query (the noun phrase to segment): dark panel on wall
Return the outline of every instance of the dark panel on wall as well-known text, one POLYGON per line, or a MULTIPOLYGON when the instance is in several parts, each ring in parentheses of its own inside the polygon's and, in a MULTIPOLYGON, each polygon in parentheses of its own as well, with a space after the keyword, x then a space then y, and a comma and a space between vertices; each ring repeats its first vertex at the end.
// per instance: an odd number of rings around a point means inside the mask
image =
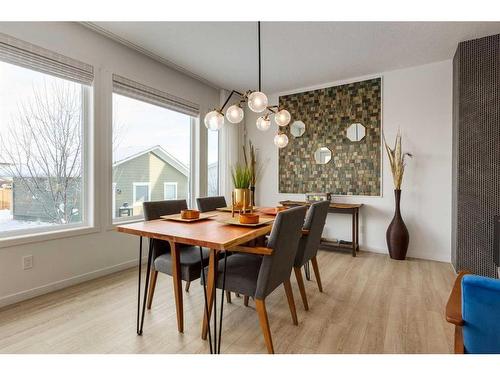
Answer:
POLYGON ((379 196, 381 191, 380 183, 381 161, 381 78, 376 78, 368 80, 279 97, 279 104, 290 112, 292 117, 290 124, 299 119, 305 124, 305 133, 297 138, 290 134, 291 125, 283 129, 290 139, 288 146, 279 150, 279 192, 285 193, 330 192, 337 195, 360 195, 379 196), (365 135, 360 141, 354 142, 347 137, 347 128, 354 123, 361 123, 365 129, 365 135), (321 147, 327 147, 331 152, 331 160, 324 164, 316 164, 314 156, 315 151, 321 147))
POLYGON ((460 43, 454 58, 454 93, 453 98, 454 158, 453 231, 453 250, 452 261, 457 270, 468 269, 475 273, 496 278, 497 273, 493 258, 494 250, 494 216, 500 214, 500 34, 460 43))

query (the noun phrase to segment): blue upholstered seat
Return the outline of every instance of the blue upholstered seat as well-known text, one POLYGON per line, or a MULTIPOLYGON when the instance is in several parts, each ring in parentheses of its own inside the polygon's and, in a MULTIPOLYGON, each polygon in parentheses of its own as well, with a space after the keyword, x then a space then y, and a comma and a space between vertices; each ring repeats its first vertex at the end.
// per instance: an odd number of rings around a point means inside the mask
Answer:
POLYGON ((474 275, 465 275, 462 280, 462 318, 464 322, 463 329, 463 333, 464 349, 465 353, 474 354, 500 353, 500 280, 474 275))

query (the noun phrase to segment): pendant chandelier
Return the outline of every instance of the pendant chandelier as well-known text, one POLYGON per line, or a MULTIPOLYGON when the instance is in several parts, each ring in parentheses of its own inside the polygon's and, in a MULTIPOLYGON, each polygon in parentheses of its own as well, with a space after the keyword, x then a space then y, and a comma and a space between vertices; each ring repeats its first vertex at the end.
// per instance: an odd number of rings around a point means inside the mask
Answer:
POLYGON ((286 147, 289 141, 287 135, 280 130, 283 127, 287 126, 291 119, 291 115, 286 109, 276 106, 268 106, 268 98, 261 90, 261 49, 260 26, 260 20, 258 26, 258 91, 249 90, 243 94, 233 89, 220 109, 215 109, 205 115, 204 122, 206 127, 211 130, 217 131, 223 126, 225 117, 231 124, 236 124, 242 121, 244 117, 243 104, 247 103, 249 109, 254 112, 263 114, 256 120, 256 127, 261 131, 268 131, 271 125, 271 115, 278 126, 278 131, 274 138, 274 143, 277 147, 282 148, 286 147), (225 114, 223 111, 233 95, 238 95, 241 99, 227 108, 225 114))

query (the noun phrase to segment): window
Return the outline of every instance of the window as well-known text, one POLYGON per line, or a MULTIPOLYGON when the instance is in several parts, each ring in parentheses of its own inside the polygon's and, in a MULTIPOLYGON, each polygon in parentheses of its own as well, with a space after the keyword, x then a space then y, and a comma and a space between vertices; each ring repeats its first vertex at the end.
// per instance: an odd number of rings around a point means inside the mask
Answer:
POLYGON ((133 199, 134 205, 139 204, 141 204, 150 200, 150 183, 140 183, 134 182, 133 185, 133 199))
POLYGON ((174 100, 166 94, 114 75, 113 114, 113 162, 112 177, 114 200, 113 216, 114 222, 142 216, 142 201, 170 199, 185 199, 191 203, 190 184, 192 180, 191 171, 192 128, 194 123, 193 116, 197 112, 193 109, 189 111, 178 103, 184 103, 178 98, 172 106, 169 100, 174 100))
POLYGON ((164 185, 164 199, 167 200, 176 200, 177 198, 177 182, 165 182, 164 185))
POLYGON ((208 130, 207 153, 207 161, 208 165, 207 178, 207 196, 219 196, 219 165, 218 161, 219 145, 219 131, 214 131, 208 130))
POLYGON ((86 157, 91 85, 93 74, 92 68, 20 41, 1 35, 0 40, 0 237, 9 237, 81 226, 90 223, 88 215, 87 181, 88 165, 86 157), (58 63, 63 58, 66 64, 58 63))

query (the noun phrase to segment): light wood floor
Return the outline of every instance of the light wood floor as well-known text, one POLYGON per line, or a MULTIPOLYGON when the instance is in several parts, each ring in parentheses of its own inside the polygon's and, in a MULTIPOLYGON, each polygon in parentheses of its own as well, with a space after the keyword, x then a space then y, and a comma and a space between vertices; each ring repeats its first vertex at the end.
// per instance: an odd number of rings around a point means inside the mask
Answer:
MULTIPOLYGON (((311 310, 304 311, 295 278, 292 274, 292 283, 299 320, 299 326, 293 327, 283 288, 278 288, 266 299, 275 349, 276 353, 448 353, 452 351, 453 327, 444 320, 444 307, 455 276, 450 264, 422 260, 392 261, 387 256, 363 252, 356 258, 342 252, 320 252, 318 257, 323 283, 324 293, 319 293, 314 279, 305 283, 311 310)), ((17 304, 0 310, 0 353, 208 353, 208 344, 200 339, 200 331, 203 301, 202 290, 198 282, 192 283, 190 293, 184 294, 185 334, 177 333, 172 281, 170 277, 160 274, 152 310, 146 313, 143 337, 137 336, 135 331, 137 287, 136 269, 130 269, 17 304)), ((233 297, 233 302, 224 306, 222 353, 267 353, 252 299, 248 308, 243 306, 243 299, 233 297)))

